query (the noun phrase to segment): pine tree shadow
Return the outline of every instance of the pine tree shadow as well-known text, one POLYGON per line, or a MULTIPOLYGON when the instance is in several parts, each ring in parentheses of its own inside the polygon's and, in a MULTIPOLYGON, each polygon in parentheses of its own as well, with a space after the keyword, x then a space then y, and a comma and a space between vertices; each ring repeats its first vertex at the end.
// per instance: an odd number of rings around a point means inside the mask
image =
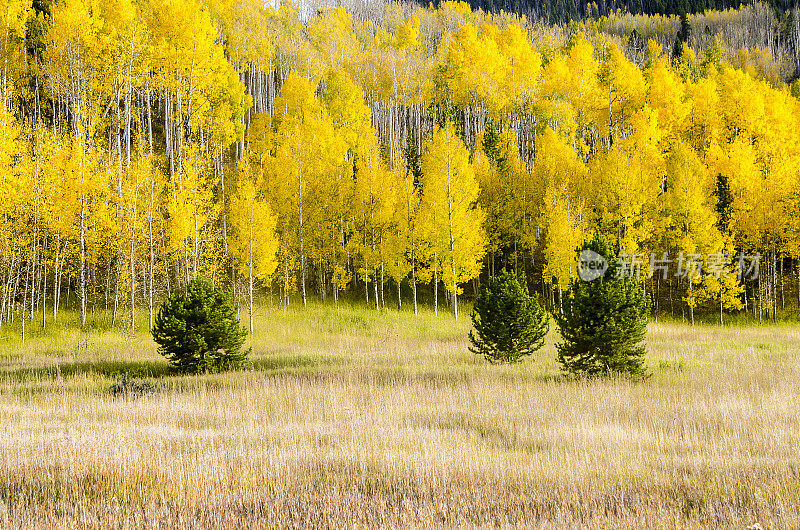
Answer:
POLYGON ((7 369, 0 368, 0 377, 6 378, 16 382, 35 380, 66 378, 81 376, 87 376, 104 377, 112 379, 120 378, 124 375, 132 379, 159 379, 175 374, 166 362, 158 360, 94 360, 90 361, 67 362, 41 367, 23 367, 7 369))

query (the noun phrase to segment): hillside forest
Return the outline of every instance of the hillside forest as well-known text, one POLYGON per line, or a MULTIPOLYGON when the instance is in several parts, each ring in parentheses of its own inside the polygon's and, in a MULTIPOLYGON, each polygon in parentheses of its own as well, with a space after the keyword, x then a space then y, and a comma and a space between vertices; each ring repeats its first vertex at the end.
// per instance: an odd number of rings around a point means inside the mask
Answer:
POLYGON ((0 172, 0 324, 47 326, 65 311, 82 326, 98 318, 123 329, 152 324, 154 307, 171 292, 200 275, 232 289, 239 306, 305 304, 309 298, 361 300, 377 309, 394 303, 415 312, 422 302, 458 314, 459 298, 505 267, 525 274, 530 287, 552 311, 559 311, 562 294, 575 276, 575 247, 597 230, 614 242, 617 253, 642 260, 642 280, 656 314, 743 313, 757 319, 773 318, 800 306, 799 86, 796 79, 800 34, 797 18, 762 4, 685 16, 612 14, 561 24, 447 2, 431 7, 394 3, 316 9, 310 14, 288 0, 276 8, 251 0, 36 0, 0 0, 0 172), (651 256, 671 257, 676 267, 695 264, 688 275, 652 269, 651 256), (759 274, 744 275, 736 256, 760 256, 759 274))

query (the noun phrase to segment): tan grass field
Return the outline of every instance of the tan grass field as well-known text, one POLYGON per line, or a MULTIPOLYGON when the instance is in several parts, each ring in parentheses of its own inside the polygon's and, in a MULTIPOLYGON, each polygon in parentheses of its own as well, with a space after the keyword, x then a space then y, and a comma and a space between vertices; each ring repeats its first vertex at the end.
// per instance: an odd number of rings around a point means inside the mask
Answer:
POLYGON ((195 377, 172 377, 146 334, 54 332, 22 344, 7 336, 0 349, 0 524, 5 528, 172 528, 518 526, 549 528, 573 527, 744 528, 757 522, 764 528, 800 527, 800 329, 787 326, 755 326, 747 328, 690 327, 679 323, 650 324, 648 335, 649 380, 570 380, 559 375, 552 337, 540 354, 515 366, 492 366, 467 351, 468 317, 454 323, 452 317, 317 306, 304 310, 262 310, 258 316, 251 371, 195 377), (139 398, 111 396, 107 388, 125 370, 138 379, 151 374, 167 385, 159 394, 139 398))

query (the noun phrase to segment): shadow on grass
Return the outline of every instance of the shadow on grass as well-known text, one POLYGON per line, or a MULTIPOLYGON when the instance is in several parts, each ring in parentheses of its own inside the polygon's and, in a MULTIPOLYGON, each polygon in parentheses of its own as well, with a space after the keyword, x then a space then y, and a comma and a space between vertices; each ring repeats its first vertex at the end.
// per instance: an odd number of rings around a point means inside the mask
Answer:
POLYGON ((306 372, 316 369, 323 369, 343 364, 345 359, 333 356, 319 356, 275 354, 268 354, 252 358, 250 362, 253 370, 257 371, 279 373, 306 372))
MULTIPOLYGON (((21 382, 62 378, 70 378, 78 376, 95 376, 117 380, 125 376, 129 379, 161 379, 173 376, 181 376, 180 372, 175 371, 167 362, 159 359, 151 360, 102 360, 67 362, 40 367, 20 366, 3 367, 0 363, 0 377, 8 382, 21 382)), ((273 355, 251 358, 250 369, 261 372, 274 373, 291 373, 312 371, 340 364, 342 359, 331 357, 315 357, 300 355, 273 355)))
MULTIPOLYGON (((382 385, 392 385, 418 383, 435 386, 469 385, 476 380, 491 379, 507 383, 515 383, 535 381, 546 382, 569 382, 569 377, 559 373, 534 371, 511 371, 476 364, 446 365, 436 367, 426 366, 379 364, 367 365, 351 364, 345 356, 310 354, 281 349, 277 351, 262 351, 252 356, 244 369, 226 373, 256 372, 264 375, 311 381, 343 380, 382 385)), ((133 380, 158 380, 178 376, 174 383, 194 385, 201 381, 205 384, 231 385, 233 381, 224 373, 182 377, 164 360, 158 358, 130 360, 85 360, 38 366, 13 365, 4 367, 0 361, 0 382, 11 384, 81 377, 92 377, 119 380, 124 376, 133 380)))
POLYGON ((166 362, 155 360, 138 360, 134 361, 118 360, 111 361, 99 360, 95 361, 67 362, 62 364, 40 367, 21 367, 9 369, 0 369, 0 374, 6 378, 20 382, 32 380, 51 379, 62 377, 66 378, 83 375, 92 375, 117 379, 126 374, 128 378, 161 378, 175 374, 166 362))

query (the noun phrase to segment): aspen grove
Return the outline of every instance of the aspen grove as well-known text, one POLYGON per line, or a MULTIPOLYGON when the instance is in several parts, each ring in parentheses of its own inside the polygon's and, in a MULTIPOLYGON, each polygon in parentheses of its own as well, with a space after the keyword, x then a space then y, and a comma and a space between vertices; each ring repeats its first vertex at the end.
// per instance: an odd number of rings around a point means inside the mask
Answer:
MULTIPOLYGON (((787 70, 796 59, 780 54, 789 45, 765 32, 762 41, 744 42, 733 31, 682 37, 679 17, 617 15, 552 26, 511 14, 474 11, 465 3, 443 2, 437 8, 395 3, 303 10, 288 0, 276 7, 251 0, 0 0, 0 184, 0 323, 47 325, 69 309, 84 327, 92 313, 103 312, 114 326, 133 329, 147 317, 152 327, 155 304, 199 275, 230 287, 251 316, 255 297, 283 305, 321 298, 359 297, 374 308, 406 303, 416 311, 423 298, 438 310, 444 302, 457 317, 460 296, 505 267, 523 271, 554 312, 575 270, 575 247, 597 230, 606 235, 620 254, 644 256, 643 275, 653 309, 694 316, 695 310, 742 311, 761 319, 800 304, 800 89, 787 70), (650 275, 649 256, 696 255, 702 264, 722 255, 721 274, 650 275), (734 255, 761 255, 760 276, 741 277, 734 255)), ((719 16, 710 12, 689 17, 695 28, 719 16)), ((761 8, 750 6, 723 15, 743 19, 761 8)))

